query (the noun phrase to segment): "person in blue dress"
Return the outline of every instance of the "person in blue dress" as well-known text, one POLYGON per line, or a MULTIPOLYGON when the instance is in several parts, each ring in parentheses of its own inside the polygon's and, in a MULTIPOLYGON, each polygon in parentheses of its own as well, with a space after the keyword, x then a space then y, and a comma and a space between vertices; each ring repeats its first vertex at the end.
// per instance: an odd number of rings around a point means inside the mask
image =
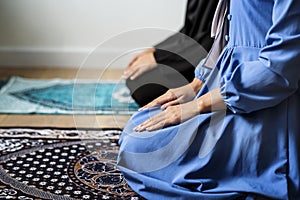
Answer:
POLYGON ((132 117, 124 129, 120 139, 120 150, 118 160, 119 167, 132 189, 147 199, 231 199, 300 199, 300 122, 300 58, 300 0, 231 0, 227 19, 229 23, 229 32, 226 36, 227 43, 213 69, 209 70, 200 64, 195 71, 195 78, 193 82, 180 88, 170 90, 144 107, 132 117))

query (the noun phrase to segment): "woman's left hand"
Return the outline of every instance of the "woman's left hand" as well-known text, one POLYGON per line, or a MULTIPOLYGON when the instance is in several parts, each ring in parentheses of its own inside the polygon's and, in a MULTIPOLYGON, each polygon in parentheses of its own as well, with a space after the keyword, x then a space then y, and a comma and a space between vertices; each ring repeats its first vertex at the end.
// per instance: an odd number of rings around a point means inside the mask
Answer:
POLYGON ((199 110, 197 101, 195 100, 196 101, 191 101, 187 103, 168 107, 160 113, 148 119, 148 120, 134 128, 134 130, 138 132, 147 131, 152 131, 160 129, 171 125, 175 125, 183 122, 186 121, 199 114, 199 110))

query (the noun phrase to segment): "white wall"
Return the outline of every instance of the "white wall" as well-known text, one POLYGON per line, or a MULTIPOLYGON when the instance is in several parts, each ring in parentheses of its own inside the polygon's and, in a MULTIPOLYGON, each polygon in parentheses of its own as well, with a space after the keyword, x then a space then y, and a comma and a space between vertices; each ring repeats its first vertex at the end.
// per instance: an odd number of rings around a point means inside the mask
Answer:
MULTIPOLYGON (((98 46, 97 50, 100 59, 96 61, 97 67, 106 65, 109 61, 108 57, 113 58, 133 49, 152 45, 171 34, 170 30, 177 31, 183 24, 186 0, 0 0, 0 65, 12 66, 16 65, 31 66, 63 66, 78 67, 83 61, 86 56, 98 46), (152 29, 142 30, 147 27, 152 29)), ((129 58, 127 58, 119 63, 115 62, 116 67, 124 67, 129 58)))

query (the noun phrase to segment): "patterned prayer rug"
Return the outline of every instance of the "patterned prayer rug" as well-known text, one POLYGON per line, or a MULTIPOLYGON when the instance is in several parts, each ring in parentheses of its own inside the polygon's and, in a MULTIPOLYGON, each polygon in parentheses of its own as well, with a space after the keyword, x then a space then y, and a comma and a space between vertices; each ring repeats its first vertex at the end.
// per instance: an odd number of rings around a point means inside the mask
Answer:
POLYGON ((138 108, 138 106, 130 96, 129 92, 124 82, 110 81, 98 81, 53 79, 47 80, 29 79, 18 77, 13 77, 5 81, 0 81, 0 113, 31 114, 29 113, 42 114, 97 114, 120 115, 124 115, 133 114, 138 108))
POLYGON ((0 128, 0 199, 20 199, 24 200, 55 199, 69 200, 78 199, 125 199, 136 200, 143 199, 130 189, 117 167, 116 161, 119 147, 117 143, 121 130, 102 130, 42 129, 24 129, 0 128))

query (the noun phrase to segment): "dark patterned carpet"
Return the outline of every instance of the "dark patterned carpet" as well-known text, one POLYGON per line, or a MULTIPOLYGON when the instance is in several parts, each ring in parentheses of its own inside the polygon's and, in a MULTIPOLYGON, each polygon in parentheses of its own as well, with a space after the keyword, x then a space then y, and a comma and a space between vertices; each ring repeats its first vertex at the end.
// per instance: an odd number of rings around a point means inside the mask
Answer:
POLYGON ((137 200, 142 199, 129 188, 117 167, 116 161, 119 147, 117 143, 121 130, 79 130, 57 129, 0 129, 0 199, 20 199, 24 200, 51 199, 61 199, 65 200, 74 199, 124 199, 137 200))

